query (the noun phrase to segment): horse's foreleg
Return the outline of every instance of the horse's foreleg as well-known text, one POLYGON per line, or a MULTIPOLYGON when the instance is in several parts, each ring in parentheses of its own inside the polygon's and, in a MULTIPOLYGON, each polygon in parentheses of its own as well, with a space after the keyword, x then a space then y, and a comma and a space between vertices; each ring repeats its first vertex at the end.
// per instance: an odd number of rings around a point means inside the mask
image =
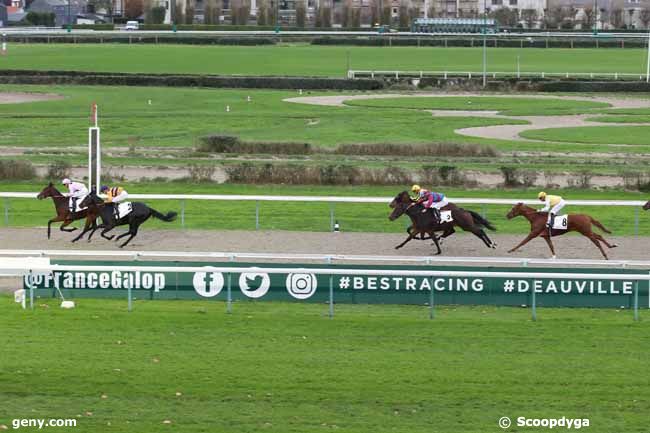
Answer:
POLYGON ((74 221, 72 220, 66 219, 60 227, 60 230, 66 232, 71 232, 76 230, 76 227, 73 227, 69 229, 64 229, 74 221))
POLYGON ((554 248, 554 246, 550 237, 546 236, 543 237, 550 249, 552 254, 552 258, 554 259, 556 258, 556 254, 554 248))
POLYGON ((48 221, 47 232, 47 238, 50 239, 51 237, 51 224, 54 222, 60 221, 56 218, 53 218, 48 221))
POLYGON ((91 225, 87 223, 86 223, 81 233, 71 241, 74 242, 75 242, 82 238, 85 234, 86 233, 91 230, 91 225))
POLYGON ((515 247, 508 251, 508 253, 513 253, 531 240, 538 236, 539 234, 540 233, 536 233, 530 232, 527 237, 515 247))
POLYGON ((434 254, 436 255, 440 255, 442 251, 441 250, 438 237, 434 234, 436 233, 432 231, 430 234, 431 237, 434 241, 434 243, 437 249, 437 252, 434 254))
POLYGON ((414 238, 417 234, 418 233, 411 233, 404 242, 403 242, 395 247, 395 249, 399 249, 403 247, 404 245, 414 238))

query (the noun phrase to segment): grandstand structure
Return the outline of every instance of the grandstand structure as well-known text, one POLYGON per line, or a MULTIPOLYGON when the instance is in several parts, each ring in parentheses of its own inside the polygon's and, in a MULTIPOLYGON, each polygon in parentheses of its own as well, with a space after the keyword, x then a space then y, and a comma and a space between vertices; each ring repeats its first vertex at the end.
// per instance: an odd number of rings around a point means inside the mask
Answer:
POLYGON ((413 21, 411 29, 412 32, 421 33, 494 33, 498 32, 498 26, 495 20, 490 18, 483 19, 481 18, 418 18, 413 21))

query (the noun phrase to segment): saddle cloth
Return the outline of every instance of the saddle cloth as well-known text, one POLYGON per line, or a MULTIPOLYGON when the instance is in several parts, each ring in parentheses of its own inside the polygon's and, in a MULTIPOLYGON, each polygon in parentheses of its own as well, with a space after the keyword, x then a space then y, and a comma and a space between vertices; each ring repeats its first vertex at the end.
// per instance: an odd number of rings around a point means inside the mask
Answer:
POLYGON ((130 202, 125 202, 117 204, 118 217, 119 219, 123 218, 128 215, 132 212, 132 203, 130 202))
POLYGON ((441 223, 445 223, 452 222, 453 221, 452 212, 453 211, 441 211, 440 214, 440 221, 441 223))
POLYGON ((80 207, 81 202, 85 199, 86 196, 83 196, 76 199, 76 207, 75 205, 73 208, 73 202, 75 199, 72 197, 69 198, 69 210, 74 213, 79 212, 85 209, 80 207))
POLYGON ((556 230, 567 230, 568 226, 568 215, 556 215, 554 219, 553 227, 552 228, 556 230))

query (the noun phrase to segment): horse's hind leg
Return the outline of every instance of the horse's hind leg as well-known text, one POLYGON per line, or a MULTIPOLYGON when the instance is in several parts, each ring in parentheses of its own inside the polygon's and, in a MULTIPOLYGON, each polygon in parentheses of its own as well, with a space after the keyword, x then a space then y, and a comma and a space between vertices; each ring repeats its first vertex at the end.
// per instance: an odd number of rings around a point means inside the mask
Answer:
POLYGON ((61 226, 60 225, 60 230, 66 232, 71 232, 76 230, 78 228, 74 227, 68 229, 65 229, 65 226, 66 227, 74 221, 72 220, 65 220, 61 226))
POLYGON ((608 257, 598 240, 595 233, 592 233, 584 235, 589 239, 596 245, 607 261, 608 259, 608 257))
POLYGON ((593 235, 596 239, 603 243, 609 248, 616 248, 617 246, 617 244, 611 244, 606 241, 600 234, 594 232, 593 235))
POLYGON ((136 225, 131 225, 128 232, 118 237, 119 240, 119 238, 129 234, 131 235, 124 243, 119 246, 121 248, 125 247, 137 234, 138 232, 138 226, 136 225))
POLYGON ((442 251, 441 250, 438 238, 435 234, 436 233, 432 231, 430 234, 431 237, 434 241, 437 251, 435 254, 436 255, 440 255, 442 251))

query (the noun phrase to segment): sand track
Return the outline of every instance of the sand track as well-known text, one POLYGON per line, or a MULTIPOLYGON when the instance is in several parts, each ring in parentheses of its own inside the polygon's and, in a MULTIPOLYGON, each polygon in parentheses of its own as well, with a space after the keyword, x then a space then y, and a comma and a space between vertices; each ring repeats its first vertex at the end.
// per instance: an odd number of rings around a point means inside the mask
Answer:
MULTIPOLYGON (((150 230, 145 227, 124 251, 200 251, 223 252, 329 254, 427 256, 432 255, 434 251, 430 241, 412 241, 399 251, 393 247, 405 239, 404 234, 368 233, 337 233, 270 231, 216 231, 194 230, 183 231, 163 230, 150 230)), ((550 258, 550 253, 543 239, 535 239, 516 253, 508 255, 507 251, 523 239, 524 235, 489 234, 500 246, 495 250, 489 249, 473 235, 459 234, 448 239, 442 246, 444 256, 475 257, 511 257, 550 258)), ((75 244, 70 243, 74 233, 53 232, 52 240, 46 240, 46 228, 28 228, 24 229, 2 228, 0 232, 0 249, 69 250, 119 250, 116 244, 96 237, 92 242, 81 241, 75 244)), ((553 238, 559 258, 570 259, 601 259, 600 254, 587 238, 571 235, 553 238)), ((607 239, 617 243, 620 247, 609 251, 611 259, 647 259, 650 252, 650 243, 647 238, 621 237, 605 235, 607 239)), ((120 234, 125 229, 117 229, 120 234)))
POLYGON ((64 96, 53 94, 38 93, 18 92, 0 92, 0 104, 7 104, 26 103, 43 101, 56 100, 64 99, 64 96))

